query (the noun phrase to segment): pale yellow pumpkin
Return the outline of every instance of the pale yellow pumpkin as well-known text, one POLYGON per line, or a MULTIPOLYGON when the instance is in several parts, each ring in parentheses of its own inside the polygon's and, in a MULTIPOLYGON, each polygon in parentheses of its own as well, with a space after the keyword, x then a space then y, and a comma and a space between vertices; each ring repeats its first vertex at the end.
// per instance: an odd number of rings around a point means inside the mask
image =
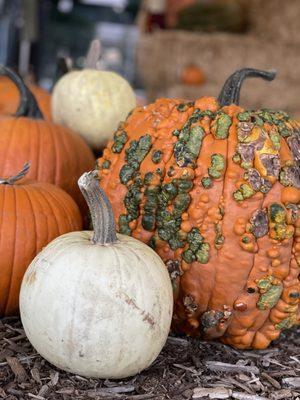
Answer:
POLYGON ((85 69, 81 71, 72 71, 63 76, 57 83, 54 88, 52 98, 52 109, 53 119, 55 122, 66 126, 78 133, 86 140, 89 145, 95 149, 103 148, 112 137, 120 122, 124 120, 128 114, 136 105, 136 97, 129 83, 121 76, 113 72, 90 69, 85 69))

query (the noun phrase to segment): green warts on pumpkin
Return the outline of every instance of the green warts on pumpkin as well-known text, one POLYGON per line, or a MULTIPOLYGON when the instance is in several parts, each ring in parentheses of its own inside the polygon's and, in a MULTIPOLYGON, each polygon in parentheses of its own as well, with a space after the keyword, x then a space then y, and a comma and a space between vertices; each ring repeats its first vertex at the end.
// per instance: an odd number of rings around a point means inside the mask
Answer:
POLYGON ((160 163, 162 159, 163 153, 161 150, 154 150, 151 157, 152 161, 156 164, 160 163))
POLYGON ((285 208, 281 205, 277 203, 274 203, 269 206, 268 211, 269 218, 270 224, 270 237, 276 240, 282 241, 280 240, 288 239, 292 237, 294 232, 293 230, 288 229, 288 226, 286 222, 286 212, 285 208))
POLYGON ((103 170, 104 169, 109 169, 111 164, 112 163, 108 160, 104 160, 101 166, 103 170))
POLYGON ((121 214, 119 217, 119 229, 120 233, 130 235, 131 233, 130 222, 138 218, 139 214, 139 205, 141 198, 141 189, 143 185, 143 181, 141 178, 139 171, 140 164, 146 156, 152 147, 150 135, 146 134, 139 139, 138 141, 134 140, 130 142, 129 147, 126 151, 125 159, 127 163, 123 165, 119 174, 121 183, 127 185, 128 191, 124 199, 124 203, 126 210, 126 214, 121 214))
POLYGON ((223 170, 224 172, 225 166, 225 160, 223 155, 219 154, 213 154, 211 157, 211 165, 208 169, 208 173, 211 178, 216 179, 220 178, 222 175, 223 170))
POLYGON ((182 256, 185 262, 190 263, 194 261, 197 261, 202 264, 206 264, 209 259, 209 252, 210 248, 209 244, 204 242, 204 238, 200 233, 198 228, 192 228, 192 230, 187 234, 187 238, 188 248, 183 252, 182 256))
POLYGON ((239 202, 249 198, 253 196, 255 192, 252 187, 248 184, 245 183, 240 186, 238 190, 233 193, 233 196, 235 200, 239 202))
POLYGON ((207 178, 206 176, 202 178, 201 181, 202 186, 206 189, 208 189, 212 187, 213 186, 213 182, 212 178, 208 177, 207 178))
POLYGON ((178 137, 178 141, 174 145, 174 154, 176 161, 177 165, 181 167, 189 166, 193 167, 201 148, 203 138, 205 133, 202 127, 197 126, 190 128, 188 123, 186 128, 185 126, 180 132, 178 137))
POLYGON ((221 248, 224 243, 225 239, 226 238, 222 235, 221 224, 220 222, 216 223, 215 224, 215 231, 216 237, 215 235, 214 245, 217 250, 221 248))
POLYGON ((213 154, 211 157, 211 164, 209 168, 208 169, 208 175, 210 176, 205 176, 201 179, 201 183, 204 188, 207 189, 211 188, 213 185, 213 179, 219 179, 223 175, 225 168, 225 159, 223 155, 221 154, 213 154))
POLYGON ((142 225, 145 230, 150 231, 154 231, 156 227, 156 214, 158 203, 158 194, 160 190, 160 185, 155 185, 152 183, 155 176, 154 172, 149 172, 145 174, 144 180, 144 184, 146 187, 144 194, 146 199, 144 207, 144 214, 142 218, 142 225))
POLYGON ((298 321, 297 314, 291 314, 290 316, 280 321, 281 322, 277 324, 276 323, 275 328, 279 330, 289 329, 298 324, 298 321))
POLYGON ((271 188, 273 183, 266 177, 271 176, 276 179, 278 179, 283 186, 295 186, 300 185, 299 173, 299 169, 289 161, 284 166, 280 168, 280 150, 282 137, 289 140, 295 136, 295 126, 290 120, 286 113, 266 110, 259 110, 257 111, 245 111, 237 114, 237 119, 240 121, 237 128, 238 145, 232 159, 234 163, 238 164, 248 172, 243 176, 248 182, 240 186, 238 190, 233 193, 233 196, 236 201, 240 202, 249 198, 259 191, 265 195, 271 188), (258 167, 259 170, 254 168, 254 159, 258 160, 262 167, 258 167), (267 150, 262 151, 263 147, 267 150))
POLYGON ((114 135, 114 142, 112 145, 111 150, 115 153, 121 153, 122 150, 128 139, 128 137, 126 131, 120 131, 122 132, 117 131, 114 135))
POLYGON ((224 112, 223 111, 219 111, 216 115, 216 116, 212 123, 211 128, 213 134, 216 139, 224 139, 228 138, 229 132, 230 127, 232 123, 232 120, 230 116, 224 112))
POLYGON ((131 180, 134 174, 139 168, 140 164, 148 153, 152 145, 151 142, 151 135, 147 134, 142 136, 138 141, 134 140, 130 142, 129 148, 125 150, 126 154, 125 158, 126 162, 121 169, 119 174, 121 183, 126 184, 131 180))
POLYGON ((282 283, 272 276, 271 275, 257 281, 257 285, 260 293, 260 297, 257 303, 257 308, 261 310, 265 310, 270 309, 276 305, 280 297, 283 290, 282 283))

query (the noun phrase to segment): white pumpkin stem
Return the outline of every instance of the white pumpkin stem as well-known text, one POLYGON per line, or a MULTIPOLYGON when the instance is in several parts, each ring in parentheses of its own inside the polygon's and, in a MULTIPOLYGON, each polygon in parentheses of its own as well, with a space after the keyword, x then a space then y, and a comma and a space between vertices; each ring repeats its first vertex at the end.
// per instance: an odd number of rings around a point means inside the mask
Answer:
POLYGON ((19 180, 26 176, 30 168, 30 163, 25 163, 21 171, 19 172, 15 175, 5 179, 4 178, 0 178, 0 184, 7 184, 12 185, 19 180))
POLYGON ((90 44, 90 45, 89 49, 87 53, 85 62, 84 69, 97 69, 97 64, 100 58, 101 54, 101 41, 98 39, 94 39, 90 44))
POLYGON ((112 207, 105 193, 99 184, 98 171, 91 171, 86 173, 85 173, 79 178, 78 183, 80 189, 88 205, 92 220, 94 230, 94 234, 92 239, 92 243, 101 245, 110 244, 117 242, 116 227, 112 207))

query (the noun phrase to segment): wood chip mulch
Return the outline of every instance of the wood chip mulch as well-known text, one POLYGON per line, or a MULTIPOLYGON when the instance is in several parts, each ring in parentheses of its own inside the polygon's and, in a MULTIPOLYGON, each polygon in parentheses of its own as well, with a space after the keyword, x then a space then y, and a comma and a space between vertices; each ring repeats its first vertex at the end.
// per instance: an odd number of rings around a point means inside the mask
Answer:
POLYGON ((27 340, 19 318, 13 317, 0 320, 0 399, 12 400, 49 399, 61 400, 86 399, 156 400, 213 399, 262 400, 300 399, 300 328, 284 332, 279 340, 266 350, 258 351, 238 351, 218 343, 207 343, 197 340, 171 336, 159 357, 150 368, 135 377, 119 381, 88 379, 58 370, 39 356, 27 340))

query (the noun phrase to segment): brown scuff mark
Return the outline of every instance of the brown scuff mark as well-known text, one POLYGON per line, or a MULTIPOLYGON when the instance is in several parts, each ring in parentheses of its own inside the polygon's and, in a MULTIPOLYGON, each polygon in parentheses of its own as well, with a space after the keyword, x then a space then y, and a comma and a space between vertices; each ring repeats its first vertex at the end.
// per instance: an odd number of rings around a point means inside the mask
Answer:
POLYGON ((147 322, 152 329, 153 329, 156 323, 153 316, 149 313, 144 310, 143 310, 136 304, 134 300, 125 293, 123 292, 119 292, 116 296, 122 299, 130 306, 139 312, 143 317, 143 321, 147 322))

